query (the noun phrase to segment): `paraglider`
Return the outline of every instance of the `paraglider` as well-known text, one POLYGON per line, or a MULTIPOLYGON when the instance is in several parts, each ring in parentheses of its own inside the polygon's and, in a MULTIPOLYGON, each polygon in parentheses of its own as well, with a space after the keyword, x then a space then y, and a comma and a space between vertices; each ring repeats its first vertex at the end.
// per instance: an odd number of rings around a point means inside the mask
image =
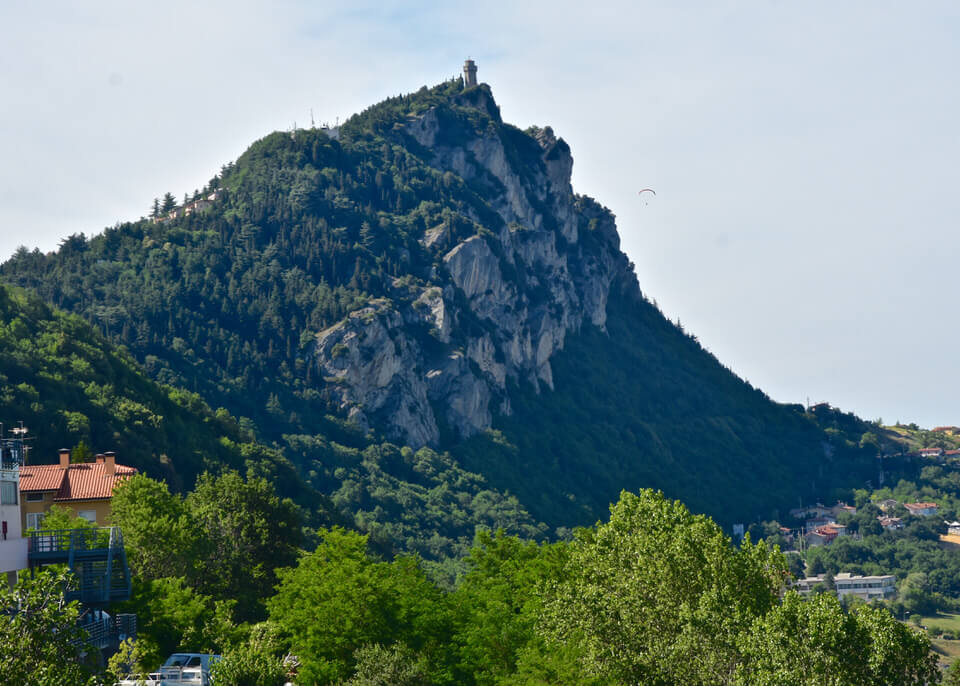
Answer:
MULTIPOLYGON (((652 195, 656 196, 656 194, 654 190, 649 188, 645 188, 645 189, 640 190, 638 194, 642 197, 644 192, 648 192, 654 194, 652 195)), ((646 203, 644 204, 650 204, 648 203, 644 202, 646 203)))

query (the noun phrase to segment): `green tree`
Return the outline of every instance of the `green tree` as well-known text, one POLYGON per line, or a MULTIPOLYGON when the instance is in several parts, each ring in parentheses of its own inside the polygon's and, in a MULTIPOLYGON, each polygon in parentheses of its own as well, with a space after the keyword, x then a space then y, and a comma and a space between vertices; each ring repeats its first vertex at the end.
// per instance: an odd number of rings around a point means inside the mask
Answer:
POLYGON ((737 641, 755 620, 775 605, 787 571, 783 557, 760 543, 753 545, 747 536, 738 551, 713 521, 702 515, 692 515, 682 503, 665 499, 661 493, 645 489, 638 494, 624 492, 611 510, 610 520, 593 531, 582 531, 573 543, 564 580, 549 585, 540 627, 549 642, 571 645, 580 649, 584 673, 609 683, 683 684, 722 683, 732 672, 739 658, 737 641))
POLYGON ((515 672, 518 656, 530 641, 538 641, 534 628, 542 606, 539 587, 546 582, 560 579, 569 548, 566 544, 542 545, 507 535, 501 530, 494 534, 480 532, 467 560, 468 571, 453 595, 452 600, 455 610, 456 631, 454 639, 458 645, 461 673, 471 675, 477 684, 494 684, 515 672))
POLYGON ((180 578, 163 578, 146 581, 135 581, 129 607, 138 617, 138 644, 141 662, 152 668, 157 666, 170 653, 176 651, 201 652, 220 652, 237 640, 244 629, 235 626, 232 620, 234 600, 218 600, 197 592, 180 578))
POLYGON ((172 210, 176 207, 176 200, 172 193, 169 192, 165 193, 161 202, 160 213, 165 214, 172 210))
POLYGON ((945 673, 943 682, 944 686, 960 686, 960 661, 954 661, 945 673))
POLYGON ((912 572, 900 583, 899 592, 899 599, 903 604, 906 610, 913 614, 934 614, 937 610, 937 603, 931 591, 927 574, 922 572, 912 572))
POLYGON ((287 672, 276 640, 267 626, 258 624, 247 642, 234 646, 225 652, 222 660, 214 665, 211 670, 212 682, 228 684, 232 686, 281 686, 285 683, 287 672))
POLYGON ((186 501, 193 522, 202 533, 207 547, 202 553, 200 589, 217 597, 236 598, 238 615, 241 620, 263 619, 262 599, 270 593, 276 583, 275 569, 292 565, 296 561, 302 539, 300 512, 290 499, 281 500, 272 485, 265 478, 251 477, 245 480, 235 470, 227 470, 217 477, 207 473, 201 475, 186 501))
POLYGON ((321 531, 322 542, 314 552, 303 556, 295 568, 277 570, 280 582, 276 595, 267 601, 271 617, 302 661, 300 676, 306 683, 327 683, 348 678, 354 670, 356 650, 366 645, 379 644, 387 646, 401 640, 412 649, 436 662, 443 662, 434 655, 449 638, 448 614, 439 590, 426 579, 413 558, 398 558, 390 563, 374 561, 367 554, 367 536, 335 528, 321 531))
MULTIPOLYGON (((146 675, 150 671, 150 667, 144 664, 144 644, 132 638, 128 638, 121 643, 116 653, 109 658, 108 663, 104 671, 104 684, 114 684, 124 679, 131 678, 145 681, 146 675)), ((146 656, 152 659, 151 655, 146 656)))
POLYGON ((420 658, 401 642, 388 647, 377 644, 365 646, 357 649, 354 654, 356 665, 354 675, 346 682, 344 686, 429 686, 432 682, 428 679, 424 660, 420 658))
POLYGON ((78 464, 89 462, 93 456, 93 454, 86 442, 81 439, 71 451, 71 463, 78 464))
POLYGON ((742 643, 743 661, 737 666, 735 683, 745 686, 890 686, 922 686, 939 682, 940 678, 936 655, 931 652, 929 640, 922 634, 895 620, 886 609, 860 605, 847 614, 833 594, 823 594, 804 600, 795 592, 786 595, 782 604, 763 617, 756 620, 750 632, 744 635, 742 643))
POLYGON ((0 610, 4 614, 0 625, 0 683, 9 685, 30 684, 34 686, 58 686, 86 683, 92 672, 83 662, 83 635, 77 626, 79 610, 76 602, 68 603, 64 600, 63 589, 74 582, 68 571, 40 571, 36 576, 23 574, 15 588, 9 589, 6 584, 0 584, 0 610))
POLYGON ((196 577, 197 558, 204 545, 204 531, 197 527, 180 497, 170 492, 166 483, 152 479, 141 473, 121 482, 114 492, 111 511, 112 523, 120 527, 123 533, 128 562, 133 573, 144 581, 168 577, 181 577, 191 580, 196 577))
POLYGON ((69 507, 53 504, 46 513, 41 522, 40 529, 47 531, 74 529, 93 529, 98 528, 96 524, 78 516, 69 507))

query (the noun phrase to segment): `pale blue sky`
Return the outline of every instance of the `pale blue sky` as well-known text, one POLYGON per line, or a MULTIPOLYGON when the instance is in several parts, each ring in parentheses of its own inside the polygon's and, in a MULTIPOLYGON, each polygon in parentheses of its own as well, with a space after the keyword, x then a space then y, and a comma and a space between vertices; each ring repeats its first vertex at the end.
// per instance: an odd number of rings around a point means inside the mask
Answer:
POLYGON ((490 83, 506 120, 521 126, 550 124, 573 147, 575 190, 593 196, 616 212, 624 248, 636 264, 641 286, 724 362, 779 401, 827 401, 866 416, 931 425, 960 423, 955 346, 960 337, 953 301, 960 197, 954 187, 959 150, 960 88, 955 72, 960 60, 960 5, 953 2, 567 2, 453 3, 176 2, 6 2, 0 11, 0 257, 22 244, 52 250, 61 238, 141 216, 156 195, 194 190, 254 140, 273 130, 308 123, 311 107, 318 121, 340 119, 385 97, 455 76, 468 54, 478 61, 480 80, 490 83), (645 204, 635 194, 641 187, 655 187, 658 197, 645 204))

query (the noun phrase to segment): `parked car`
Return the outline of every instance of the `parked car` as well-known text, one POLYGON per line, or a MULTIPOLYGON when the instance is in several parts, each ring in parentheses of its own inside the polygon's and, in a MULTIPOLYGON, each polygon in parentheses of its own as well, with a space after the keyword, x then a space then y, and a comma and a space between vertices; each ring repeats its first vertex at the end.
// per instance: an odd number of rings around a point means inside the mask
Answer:
POLYGON ((220 655, 192 653, 173 653, 157 671, 146 675, 145 680, 141 681, 135 678, 129 678, 119 682, 118 686, 137 686, 141 683, 145 686, 207 686, 211 685, 210 676, 210 667, 221 659, 220 655))

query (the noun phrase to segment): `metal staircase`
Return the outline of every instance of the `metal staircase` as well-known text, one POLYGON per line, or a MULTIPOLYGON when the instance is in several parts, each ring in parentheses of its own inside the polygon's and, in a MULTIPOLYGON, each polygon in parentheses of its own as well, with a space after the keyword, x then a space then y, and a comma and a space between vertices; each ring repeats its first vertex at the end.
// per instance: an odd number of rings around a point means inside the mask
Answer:
POLYGON ((103 527, 29 532, 28 561, 30 569, 55 564, 65 564, 77 580, 75 587, 67 589, 65 596, 67 601, 76 600, 88 607, 104 607, 112 603, 129 600, 131 591, 131 579, 120 527, 103 527))

